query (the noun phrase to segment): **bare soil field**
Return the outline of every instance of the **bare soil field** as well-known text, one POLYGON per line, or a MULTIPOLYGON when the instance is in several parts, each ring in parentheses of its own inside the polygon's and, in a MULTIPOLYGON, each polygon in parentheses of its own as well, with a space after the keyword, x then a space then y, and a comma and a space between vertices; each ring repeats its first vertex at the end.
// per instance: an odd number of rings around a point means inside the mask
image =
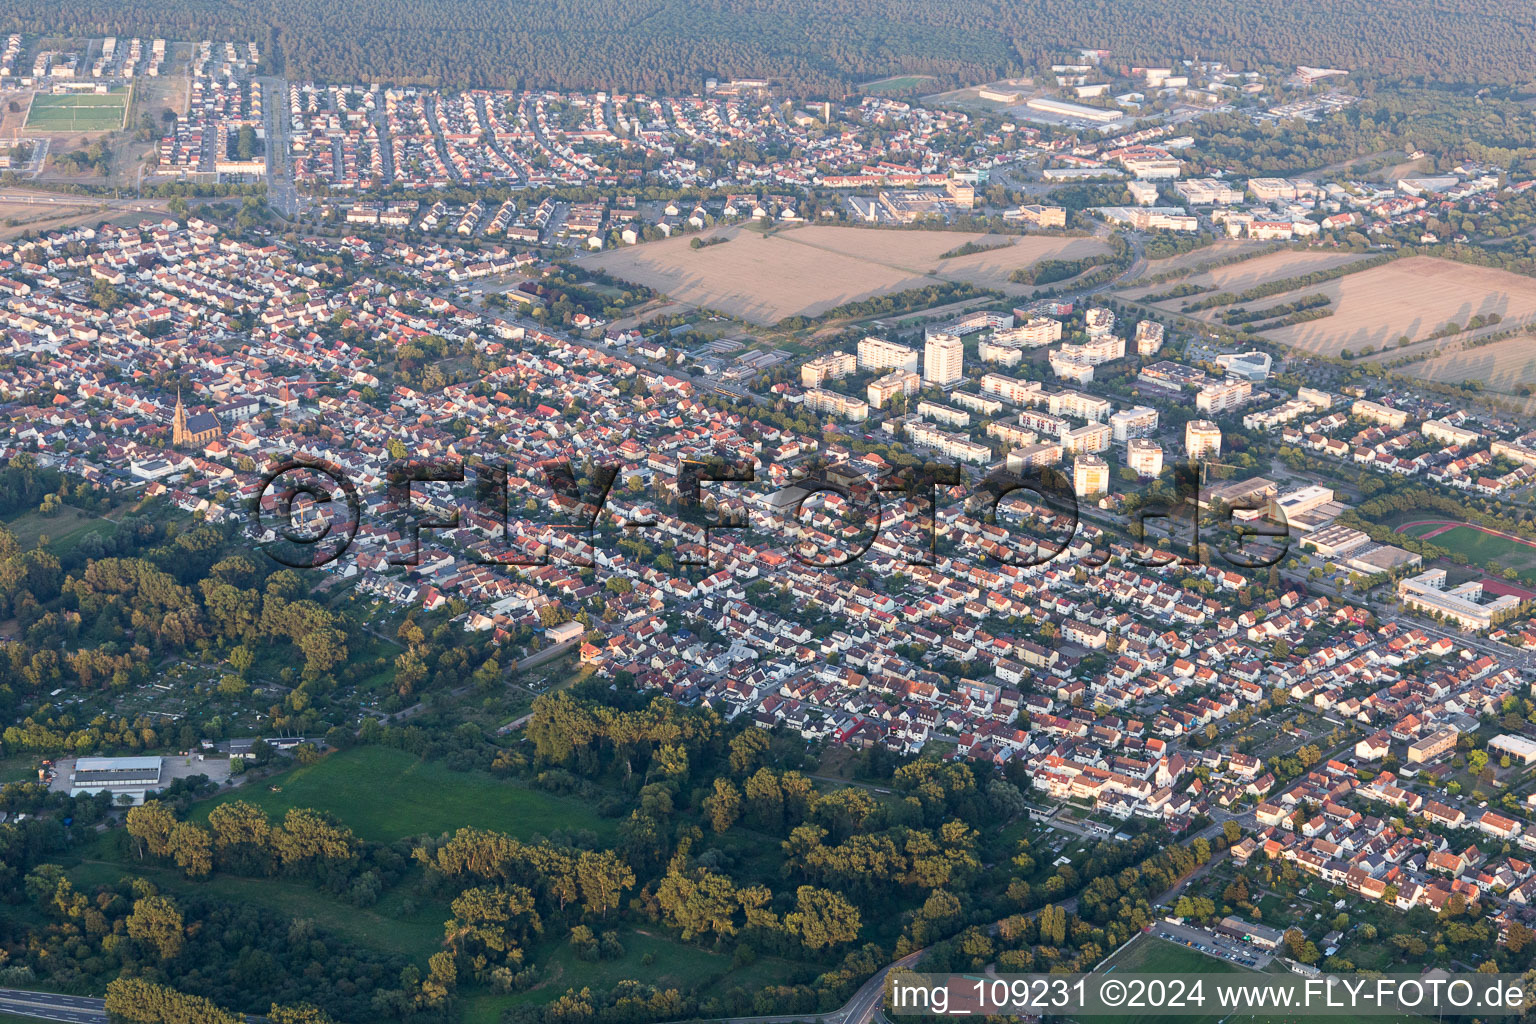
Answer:
POLYGON ((25 233, 76 226, 110 218, 109 213, 101 211, 99 207, 87 204, 77 204, 49 206, 18 203, 0 203, 0 240, 7 240, 25 233))
POLYGON ((28 108, 31 101, 33 89, 0 89, 0 138, 13 139, 20 137, 28 108), (11 109, 14 104, 16 109, 11 109))
MULTIPOLYGON (((1395 346, 1402 335, 1417 341, 1452 321, 1464 326, 1472 315, 1500 314, 1502 323, 1483 329, 1483 334, 1506 330, 1536 317, 1536 280, 1498 269, 1477 267, 1431 257, 1410 257, 1290 293, 1266 298, 1265 305, 1287 302, 1306 294, 1325 294, 1332 300, 1333 316, 1267 332, 1269 339, 1295 348, 1329 355, 1395 346)), ((1476 334, 1462 334, 1446 339, 1446 346, 1453 346, 1476 334)))
POLYGON ((619 278, 644 284, 689 305, 713 308, 756 324, 771 324, 793 314, 813 316, 846 302, 947 281, 960 281, 1027 294, 1031 289, 1006 282, 1013 269, 1047 258, 1076 258, 1105 249, 1102 242, 1089 238, 1022 236, 1009 247, 943 260, 942 253, 988 236, 978 233, 883 230, 830 226, 806 226, 779 230, 767 235, 729 225, 701 235, 682 237, 598 254, 585 261, 619 278), (727 237, 727 242, 695 249, 689 244, 697 237, 727 237))
POLYGON ((1450 352, 1402 367, 1398 372, 1429 380, 1445 383, 1460 383, 1470 380, 1480 381, 1486 389, 1515 396, 1521 386, 1536 387, 1536 341, 1529 336, 1521 335, 1474 348, 1450 352))
MULTIPOLYGON (((1357 253, 1302 250, 1298 251, 1287 250, 1258 257, 1190 276, 1181 282, 1210 288, 1217 292, 1239 292, 1265 282, 1309 274, 1366 259, 1366 255, 1357 253)), ((1187 299, 1174 299, 1162 304, 1168 308, 1178 309, 1187 299)))

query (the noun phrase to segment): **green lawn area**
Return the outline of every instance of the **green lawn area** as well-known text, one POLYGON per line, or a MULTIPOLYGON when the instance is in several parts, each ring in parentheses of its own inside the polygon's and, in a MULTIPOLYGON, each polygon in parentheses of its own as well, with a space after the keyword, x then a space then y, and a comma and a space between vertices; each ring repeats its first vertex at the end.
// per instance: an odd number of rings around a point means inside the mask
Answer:
POLYGON ((104 94, 62 94, 38 93, 33 97, 25 124, 26 129, 48 131, 91 131, 116 130, 122 128, 129 95, 125 90, 104 94))
POLYGON ((39 761, 39 755, 23 754, 0 758, 0 784, 16 782, 36 781, 39 761))
POLYGON ((391 748, 363 747, 333 754, 314 765, 298 768, 267 780, 237 788, 199 806, 193 814, 201 821, 220 802, 245 799, 278 819, 293 807, 307 807, 332 813, 362 838, 385 843, 417 834, 437 834, 468 826, 497 830, 523 839, 557 830, 590 829, 606 842, 615 838, 616 822, 598 817, 588 802, 549 794, 482 773, 460 773, 391 748))
POLYGON ((49 537, 49 548, 56 554, 61 553, 76 544, 86 535, 92 532, 107 536, 117 528, 115 523, 69 506, 63 506, 56 514, 47 515, 34 511, 18 515, 6 521, 6 526, 15 536, 22 549, 34 547, 41 536, 49 537))
POLYGON ((619 935, 625 954, 613 960, 583 961, 576 956, 565 936, 542 943, 530 952, 530 960, 540 968, 540 980, 527 992, 508 994, 482 992, 467 997, 460 1002, 461 1024, 497 1024, 503 1011, 515 1005, 544 1005, 560 997, 569 989, 610 989, 623 980, 636 980, 662 988, 705 992, 740 987, 750 992, 766 986, 797 980, 794 965, 768 956, 746 966, 732 969, 732 957, 685 944, 658 932, 625 928, 619 935))
MULTIPOLYGON (((1269 974, 1290 978, 1296 977, 1275 961, 1266 972, 1258 972, 1204 954, 1179 944, 1144 934, 1131 946, 1113 960, 1111 966, 1115 975, 1136 974, 1154 974, 1166 977, 1177 974, 1232 975, 1251 976, 1269 974)), ((1209 984, 1204 986, 1205 1005, 1212 1012, 1180 1014, 1176 1017, 1155 1015, 1097 1016, 1090 1019, 1097 1024, 1156 1024, 1161 1021, 1177 1020, 1185 1024, 1214 1024, 1224 1020, 1226 1024, 1292 1024, 1301 1018, 1295 1015, 1246 1015, 1222 1013, 1209 984)), ((1308 1014, 1305 1020, 1342 1024, 1359 1019, 1351 1016, 1331 1016, 1308 1014)), ((1382 1023, 1413 1024, 1423 1018, 1382 1016, 1371 1018, 1382 1023)))
POLYGON ((1209 956, 1185 946, 1150 935, 1143 935, 1138 941, 1115 958, 1111 963, 1116 973, 1167 973, 1250 974, 1257 973, 1235 964, 1209 956))
POLYGON ((446 903, 425 905, 407 915, 403 906, 410 884, 395 886, 371 908, 357 908, 307 884, 268 878, 249 878, 220 874, 199 882, 188 881, 179 870, 133 861, 122 862, 94 858, 88 849, 82 862, 69 869, 68 875, 79 889, 114 884, 126 875, 147 878, 163 891, 178 897, 199 896, 228 902, 257 904, 293 918, 312 919, 319 928, 336 933, 367 948, 406 955, 425 967, 427 957, 442 947, 443 923, 450 916, 446 903))
MULTIPOLYGON (((1480 566, 1492 561, 1519 570, 1523 579, 1536 579, 1536 549, 1496 536, 1484 533, 1470 526, 1457 526, 1426 539, 1429 543, 1463 555, 1480 566)), ((1421 537, 1440 528, 1435 525, 1418 525, 1400 531, 1406 536, 1421 537)))
POLYGON ((925 83, 934 82, 933 78, 929 76, 915 75, 911 76, 899 76, 866 83, 859 88, 866 94, 873 94, 904 91, 920 87, 925 83))

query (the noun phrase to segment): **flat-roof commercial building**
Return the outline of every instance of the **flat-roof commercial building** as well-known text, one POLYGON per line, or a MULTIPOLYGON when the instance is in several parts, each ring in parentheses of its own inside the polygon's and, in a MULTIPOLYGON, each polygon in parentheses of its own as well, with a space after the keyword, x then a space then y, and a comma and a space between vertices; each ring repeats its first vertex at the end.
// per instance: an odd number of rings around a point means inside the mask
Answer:
POLYGON ((163 773, 163 759, 159 756, 135 756, 131 757, 84 757, 77 759, 70 775, 70 796, 92 795, 105 791, 115 794, 126 794, 141 803, 146 793, 161 788, 163 773))
POLYGON ((1536 762, 1536 741, 1526 737, 1512 734, 1500 734, 1488 742, 1488 749, 1498 754, 1505 755, 1526 765, 1536 762))
POLYGON ((1518 608, 1519 598, 1513 595, 1501 595, 1485 604, 1482 582, 1470 581, 1446 590, 1447 574, 1444 569, 1432 569, 1415 576, 1401 580, 1397 588, 1399 598, 1409 607, 1432 614, 1436 614, 1467 629, 1480 631, 1491 628, 1495 617, 1518 608))
POLYGON ((1217 928, 1218 931, 1251 943, 1261 948, 1269 950, 1277 948, 1284 938, 1284 933, 1279 929, 1264 925, 1247 921, 1234 916, 1229 916, 1222 919, 1217 928))
POLYGON ((1044 97, 1033 97, 1026 102, 1026 107, 1032 110, 1068 118, 1102 124, 1117 120, 1125 116, 1124 112, 1119 110, 1091 107, 1044 97))

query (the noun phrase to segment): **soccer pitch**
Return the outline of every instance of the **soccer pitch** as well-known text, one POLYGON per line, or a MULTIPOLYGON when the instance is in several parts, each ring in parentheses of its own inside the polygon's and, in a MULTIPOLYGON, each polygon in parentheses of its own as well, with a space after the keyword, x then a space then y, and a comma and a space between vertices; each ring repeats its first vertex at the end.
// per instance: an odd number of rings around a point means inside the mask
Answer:
POLYGON ((43 131, 109 131, 123 128, 130 93, 124 90, 105 94, 56 94, 40 93, 35 95, 29 108, 25 124, 25 129, 43 131))

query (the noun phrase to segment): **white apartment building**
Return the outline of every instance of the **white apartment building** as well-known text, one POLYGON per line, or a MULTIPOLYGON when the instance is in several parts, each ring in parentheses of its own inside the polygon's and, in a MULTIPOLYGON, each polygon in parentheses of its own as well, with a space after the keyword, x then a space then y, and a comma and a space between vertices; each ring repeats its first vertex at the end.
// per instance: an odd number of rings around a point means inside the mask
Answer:
POLYGON ((907 435, 914 443, 932 448, 944 455, 962 461, 981 464, 991 461, 993 454, 990 447, 972 441, 964 436, 948 432, 921 421, 910 421, 906 428, 907 435))
POLYGON ((1115 314, 1110 309, 1102 307, 1091 307, 1085 311, 1085 330, 1090 341, 1106 337, 1113 332, 1116 322, 1115 314))
POLYGON ((1196 395, 1196 407, 1200 412, 1219 413, 1238 408, 1248 401, 1252 394, 1252 382, 1245 380, 1232 379, 1205 385, 1196 395))
POLYGON ((913 395, 921 389, 921 379, 916 372, 909 370, 895 370, 868 384, 866 390, 866 397, 869 405, 876 409, 882 409, 896 395, 913 395))
POLYGON ((1136 327, 1135 340, 1138 355, 1146 356, 1153 355, 1159 352, 1164 343, 1165 331, 1164 325, 1155 321, 1141 320, 1136 327))
POLYGON ((1188 457, 1196 459, 1209 455, 1219 456, 1221 451, 1222 433, 1218 425, 1210 420, 1191 420, 1186 424, 1185 437, 1185 446, 1188 457))
POLYGON ((1113 403, 1107 399, 1071 390, 1064 390, 1048 396, 1048 410, 1053 414, 1073 417, 1096 421, 1105 421, 1113 409, 1113 403))
POLYGON ((1111 443, 1111 432, 1108 424, 1091 422, 1083 426, 1066 430, 1060 437, 1064 451, 1073 454, 1094 454, 1108 450, 1111 443))
POLYGON ((1076 457, 1073 466, 1073 478, 1074 492, 1079 498, 1106 493, 1109 486, 1109 466, 1105 459, 1096 455, 1086 454, 1076 457))
POLYGON ((809 411, 834 415, 852 422, 860 422, 868 418, 869 404, 862 400, 823 389, 814 388, 807 391, 802 400, 802 406, 809 411))
POLYGON ((988 340, 984 340, 978 343, 978 356, 983 362, 992 363, 1011 368, 1021 362, 1023 357, 1022 349, 1016 345, 998 344, 988 340))
POLYGON ((877 337, 869 336, 860 341, 857 352, 857 363, 860 370, 880 372, 899 370, 916 372, 919 367, 919 355, 915 349, 901 345, 877 337))
POLYGON ((1050 317, 1036 316, 1029 319, 1024 323, 1011 329, 995 331, 990 340, 996 344, 1008 344, 1028 348, 1041 347, 1059 341, 1062 335, 1062 325, 1060 321, 1050 317))
POLYGON ((1157 442, 1144 438, 1131 438, 1127 444, 1127 466, 1143 479, 1157 477, 1163 468, 1163 449, 1157 442))
POLYGON ((802 365, 801 370, 801 385, 806 388, 817 388, 827 380, 840 378, 857 371, 858 361, 853 353, 836 352, 819 356, 802 365))
POLYGON ((1143 406, 1134 407, 1116 412, 1109 418, 1113 439, 1117 442, 1125 442, 1134 438, 1147 437, 1156 432, 1159 422, 1159 415, 1156 409, 1143 406))
POLYGON ((983 376, 979 381, 982 392, 1014 405, 1026 405, 1040 400, 1042 393, 1041 384, 1036 381, 1026 381, 999 374, 990 373, 983 376))
POLYGON ((925 384, 948 385, 963 379, 964 344, 961 338, 952 334, 939 334, 927 339, 924 349, 923 380, 925 384))

